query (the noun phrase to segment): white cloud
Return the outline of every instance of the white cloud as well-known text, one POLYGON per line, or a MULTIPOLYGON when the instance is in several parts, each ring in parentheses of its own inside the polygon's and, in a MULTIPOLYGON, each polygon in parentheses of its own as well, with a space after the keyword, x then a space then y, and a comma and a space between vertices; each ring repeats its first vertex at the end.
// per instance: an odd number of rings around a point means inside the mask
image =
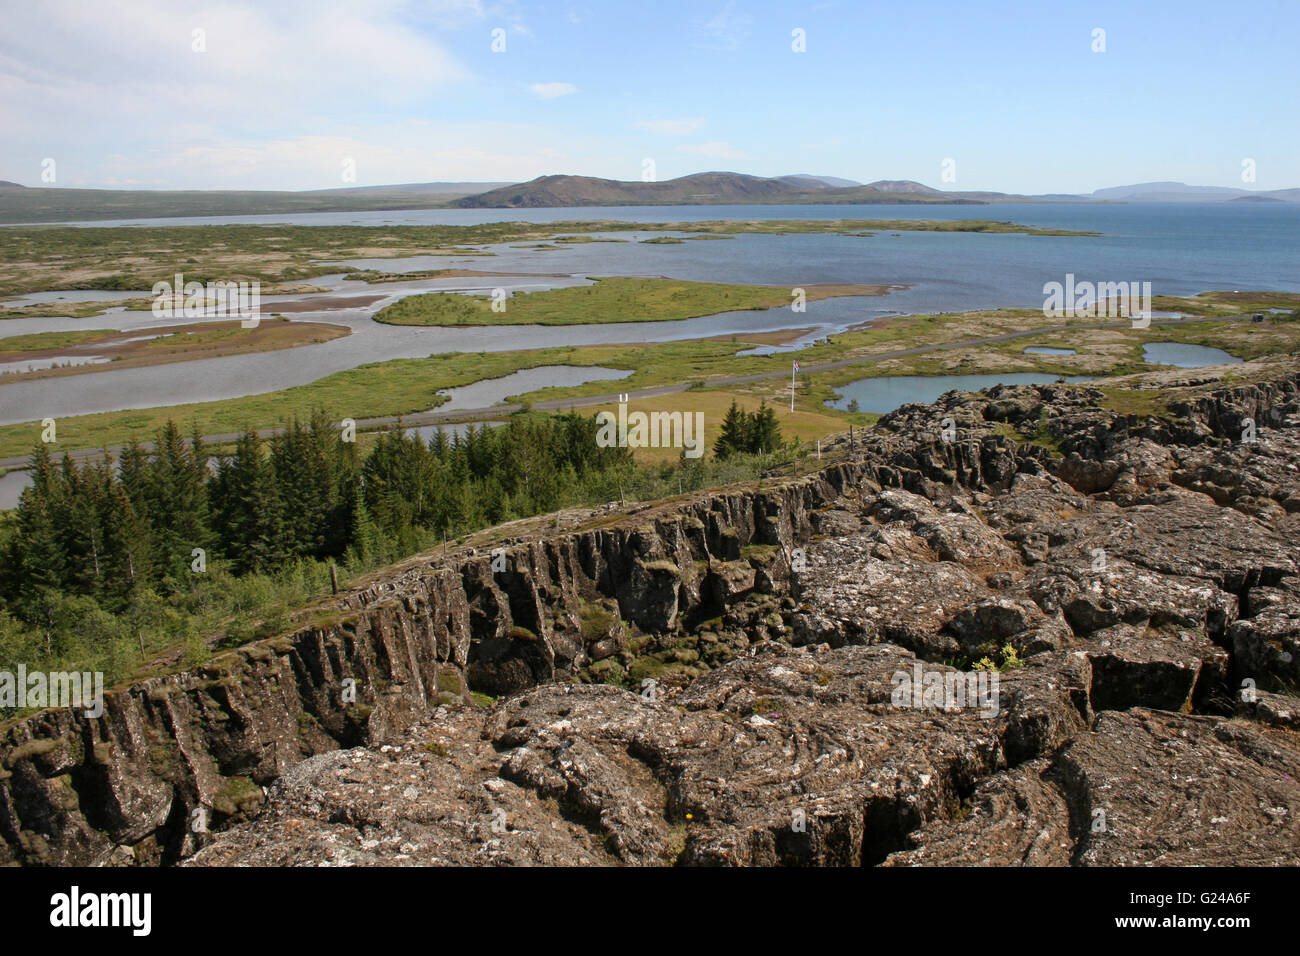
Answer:
POLYGON ((646 129, 663 135, 678 136, 683 136, 691 134, 705 125, 705 120, 701 118, 643 121, 636 124, 638 128, 646 129))
MULTIPOLYGON (((57 153, 58 186, 172 189, 315 189, 435 181, 523 181, 559 171, 598 175, 624 157, 611 153, 605 136, 576 136, 552 126, 481 121, 449 123, 417 119, 352 126, 332 132, 288 134, 267 141, 209 130, 199 138, 170 140, 167 145, 132 144, 86 158, 57 153), (342 179, 344 159, 355 162, 355 182, 342 179)), ((25 168, 13 170, 0 158, 0 179, 11 179, 32 186, 40 185, 39 153, 25 168)))
MULTIPOLYGON (((20 7, 7 13, 7 28, 0 42, 0 74, 36 85, 37 92, 57 97, 84 84, 101 85, 104 100, 153 98, 155 109, 184 102, 193 112, 206 108, 235 109, 247 113, 329 99, 399 102, 419 98, 430 90, 465 78, 468 72, 433 38, 413 31, 398 16, 400 5, 388 0, 326 0, 305 10, 296 4, 272 5, 231 3, 205 10, 181 11, 165 0, 138 0, 131 4, 98 5, 51 0, 40 7, 20 7), (203 31, 203 53, 195 50, 195 31, 203 31)), ((442 3, 440 8, 460 8, 464 4, 442 3)))
POLYGON ((744 159, 749 157, 743 152, 736 149, 729 143, 722 141, 712 141, 698 144, 685 144, 675 147, 676 150, 710 158, 725 159, 744 159))
POLYGON ((549 82, 547 83, 535 83, 530 85, 530 90, 540 97, 548 99, 569 95, 577 92, 577 87, 571 83, 563 82, 549 82))
MULTIPOLYGON (((129 3, 87 4, 73 0, 50 0, 39 5, 19 5, 5 12, 5 30, 0 32, 0 129, 6 130, 0 160, 6 163, 28 156, 57 158, 60 185, 90 184, 107 176, 104 154, 117 151, 148 163, 192 145, 215 141, 251 141, 337 131, 352 124, 370 124, 376 115, 422 108, 469 78, 469 71, 442 45, 440 22, 476 16, 477 0, 436 0, 420 10, 429 30, 413 30, 401 0, 293 0, 272 4, 233 0, 183 9, 168 0, 133 0, 129 3)), ((19 167, 14 178, 31 181, 33 173, 19 167)), ((118 176, 121 181, 149 179, 142 174, 118 176)))

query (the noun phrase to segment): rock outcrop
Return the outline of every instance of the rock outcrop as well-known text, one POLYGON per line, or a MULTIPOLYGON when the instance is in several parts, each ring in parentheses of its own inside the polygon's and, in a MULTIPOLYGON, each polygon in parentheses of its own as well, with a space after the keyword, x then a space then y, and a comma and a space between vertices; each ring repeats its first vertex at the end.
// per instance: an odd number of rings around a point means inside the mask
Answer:
POLYGON ((1300 673, 1300 377, 1289 373, 1226 389, 1212 382, 1148 390, 1152 414, 1118 414, 1096 388, 1055 386, 1005 388, 899 409, 866 434, 838 441, 822 471, 588 517, 584 526, 412 561, 325 605, 298 632, 223 653, 202 669, 154 679, 107 695, 103 717, 51 710, 9 725, 0 738, 0 859, 25 863, 356 864, 996 864, 1293 863, 1300 861, 1300 711, 1294 696, 1300 673), (956 422, 955 441, 940 436, 944 418, 956 422))

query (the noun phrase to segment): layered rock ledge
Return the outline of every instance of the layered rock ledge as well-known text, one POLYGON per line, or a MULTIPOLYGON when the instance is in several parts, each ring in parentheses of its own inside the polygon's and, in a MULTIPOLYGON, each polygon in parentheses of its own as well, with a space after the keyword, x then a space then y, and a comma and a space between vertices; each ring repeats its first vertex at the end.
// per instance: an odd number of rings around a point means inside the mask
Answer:
POLYGON ((519 533, 491 548, 421 556, 320 607, 310 627, 222 654, 198 671, 173 674, 108 694, 102 718, 50 710, 7 726, 0 739, 0 860, 33 864, 880 864, 1279 864, 1300 862, 1300 663, 1300 375, 1276 368, 1245 385, 1184 381, 1149 388, 1150 407, 1141 414, 1115 412, 1106 391, 1080 386, 1013 387, 901 408, 864 435, 834 444, 825 469, 593 516, 564 530, 519 533), (938 684, 997 674, 997 698, 938 707, 899 703, 897 675, 935 675, 938 684), (956 440, 942 440, 943 419, 956 422, 956 440))

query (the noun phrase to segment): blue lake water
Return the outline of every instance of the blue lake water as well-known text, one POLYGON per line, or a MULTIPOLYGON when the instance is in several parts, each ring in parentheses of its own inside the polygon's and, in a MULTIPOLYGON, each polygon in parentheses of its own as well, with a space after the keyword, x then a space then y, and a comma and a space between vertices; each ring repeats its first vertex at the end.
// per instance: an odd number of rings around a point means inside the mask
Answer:
POLYGON ((1300 203, 992 203, 983 205, 869 205, 675 206, 481 210, 428 210, 135 220, 77 223, 86 226, 248 223, 289 223, 303 225, 466 225, 508 221, 543 223, 596 219, 638 222, 695 221, 718 219, 994 219, 1041 227, 1101 232, 1098 238, 879 232, 872 240, 826 236, 750 236, 739 252, 735 242, 691 242, 679 244, 597 243, 567 245, 555 250, 516 250, 522 256, 564 267, 572 263, 634 263, 616 274, 670 274, 692 279, 697 268, 722 281, 757 282, 875 281, 932 283, 938 289, 950 284, 986 295, 985 304, 1041 304, 1043 283, 1074 272, 1079 279, 1152 281, 1154 294, 1186 294, 1218 288, 1300 291, 1300 203), (830 253, 828 262, 810 253, 830 253))
POLYGON ((76 366, 90 364, 100 364, 110 362, 109 358, 90 356, 57 356, 57 357, 0 363, 0 376, 11 374, 49 369, 58 366, 76 366))
POLYGON ((544 366, 518 371, 501 377, 482 380, 466 386, 443 390, 440 394, 448 395, 451 400, 436 407, 436 411, 450 411, 481 408, 504 402, 507 397, 550 387, 572 387, 592 381, 617 380, 630 376, 632 371, 597 367, 567 366, 544 366))
MULTIPOLYGON (((965 206, 683 206, 494 210, 429 210, 129 221, 133 224, 264 222, 322 225, 470 224, 497 221, 558 222, 600 218, 639 222, 720 219, 867 218, 996 219, 1043 227, 1097 231, 1100 237, 1060 237, 880 231, 870 238, 830 235, 742 235, 730 240, 653 244, 634 242, 562 244, 552 250, 494 246, 495 256, 419 257, 421 267, 560 274, 560 278, 494 277, 429 280, 370 287, 336 277, 319 282, 334 295, 382 294, 386 298, 370 307, 295 314, 295 318, 344 324, 353 331, 348 337, 282 352, 208 359, 144 369, 104 370, 66 378, 0 384, 0 423, 113 410, 216 400, 302 384, 365 363, 455 351, 490 351, 604 343, 637 343, 792 328, 807 329, 801 343, 891 314, 957 311, 1005 306, 1040 308, 1044 285, 1073 273, 1078 281, 1150 281, 1153 294, 1189 294, 1216 289, 1300 292, 1300 204, 1193 203, 1179 204, 1003 203, 965 206), (601 275, 661 275, 690 280, 771 284, 794 288, 820 283, 907 284, 885 296, 840 298, 810 302, 802 314, 787 309, 735 312, 675 322, 554 327, 426 328, 384 326, 372 321, 373 312, 398 295, 433 289, 482 292, 498 286, 515 291, 582 283, 601 275)), ((87 319, 15 319, 0 321, 0 335, 89 327, 145 328, 159 323, 147 313, 118 313, 87 319)), ((281 297, 265 297, 262 310, 272 313, 281 297)), ((129 224, 121 221, 86 224, 88 228, 129 224)))
MULTIPOLYGON (((1092 376, 1061 377, 1036 373, 995 373, 983 374, 931 376, 888 376, 862 379, 839 387, 840 397, 826 403, 840 410, 847 410, 849 403, 856 399, 861 412, 883 414, 908 403, 931 402, 949 390, 976 391, 999 385, 1044 384, 1059 381, 1075 383, 1091 380, 1092 376)), ((1153 364, 1170 365, 1185 368, 1196 368, 1243 361, 1227 352, 1216 348, 1178 343, 1151 343, 1144 346, 1144 359, 1153 364)), ((1074 350, 1037 347, 1023 351, 1041 354, 1074 354, 1074 350)))
POLYGON ((30 472, 26 470, 11 470, 0 476, 0 510, 8 510, 16 507, 22 491, 32 483, 32 477, 30 472))
POLYGON ((1009 385, 1046 384, 1058 381, 1077 382, 1090 380, 1088 376, 1066 377, 1035 373, 1003 373, 935 376, 894 376, 863 379, 838 387, 841 397, 826 403, 840 410, 847 410, 851 401, 857 400, 859 412, 884 414, 909 403, 932 402, 947 391, 956 390, 974 392, 1001 384, 1009 385))
POLYGON ((1244 361, 1221 349, 1198 345, 1169 342, 1144 344, 1144 360, 1150 363, 1185 368, 1196 368, 1224 364, 1238 363, 1244 361))
POLYGON ((35 304, 106 302, 149 296, 150 291, 90 290, 64 290, 39 292, 6 298, 0 301, 0 308, 16 307, 35 304))

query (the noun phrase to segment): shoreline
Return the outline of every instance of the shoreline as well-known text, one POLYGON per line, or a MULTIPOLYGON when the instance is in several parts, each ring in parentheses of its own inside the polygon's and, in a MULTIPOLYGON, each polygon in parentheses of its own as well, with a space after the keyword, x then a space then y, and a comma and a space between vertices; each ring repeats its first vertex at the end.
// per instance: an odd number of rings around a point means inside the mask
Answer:
POLYGON ((54 359, 108 359, 69 366, 58 366, 28 371, 0 371, 0 386, 44 379, 166 365, 190 361, 278 351, 325 343, 352 335, 352 330, 344 325, 263 317, 256 328, 242 329, 238 320, 194 323, 153 327, 146 336, 139 330, 104 330, 108 335, 64 346, 24 350, 0 350, 0 366, 54 359), (235 341, 223 340, 231 332, 237 337, 235 341), (186 342, 183 337, 192 335, 199 338, 186 342), (175 341, 155 344, 174 337, 175 341))

